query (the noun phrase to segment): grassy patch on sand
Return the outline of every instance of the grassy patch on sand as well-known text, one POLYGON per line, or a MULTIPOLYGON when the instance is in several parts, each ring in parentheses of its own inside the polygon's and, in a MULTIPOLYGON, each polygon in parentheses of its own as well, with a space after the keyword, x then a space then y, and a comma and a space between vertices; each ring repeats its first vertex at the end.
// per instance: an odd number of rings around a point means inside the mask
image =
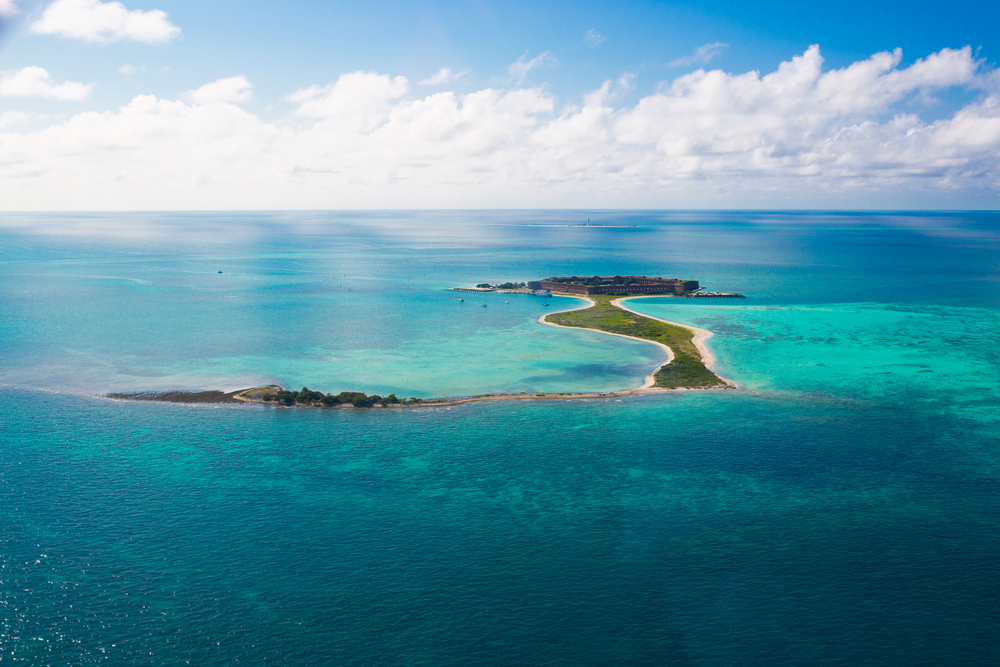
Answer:
POLYGON ((586 309, 548 315, 546 321, 563 326, 596 329, 606 332, 625 335, 661 343, 669 347, 674 353, 675 359, 655 374, 656 386, 667 388, 724 386, 724 382, 705 366, 699 352, 693 342, 694 332, 683 327, 671 325, 623 310, 610 303, 620 297, 609 295, 590 295, 597 305, 586 309))

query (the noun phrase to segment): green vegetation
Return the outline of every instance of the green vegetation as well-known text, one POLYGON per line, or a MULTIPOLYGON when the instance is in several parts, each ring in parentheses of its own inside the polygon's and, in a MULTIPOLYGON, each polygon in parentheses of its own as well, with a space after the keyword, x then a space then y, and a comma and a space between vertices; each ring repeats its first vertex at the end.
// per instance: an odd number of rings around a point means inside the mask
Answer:
MULTIPOLYGON (((611 304, 616 295, 589 295, 596 305, 587 309, 547 315, 546 320, 551 323, 569 327, 588 328, 660 343, 670 348, 674 355, 673 361, 659 369, 654 376, 655 386, 668 389, 721 387, 727 384, 706 367, 693 341, 694 333, 687 328, 669 324, 633 313, 611 304)), ((399 405, 447 405, 472 399, 503 398, 501 394, 483 394, 459 399, 437 398, 424 400, 419 398, 399 399, 394 393, 387 396, 369 395, 362 392, 341 392, 337 394, 327 394, 304 387, 298 391, 288 391, 274 385, 255 388, 233 393, 238 398, 280 405, 321 407, 352 406, 358 408, 399 405)), ((576 394, 561 392, 557 394, 534 393, 534 397, 572 396, 576 394)), ((521 391, 518 395, 530 397, 529 393, 521 391)))
POLYGON ((361 408, 370 408, 376 405, 411 404, 422 403, 423 399, 413 398, 400 400, 394 393, 384 397, 376 394, 369 396, 362 392, 342 392, 335 395, 309 390, 306 386, 299 391, 288 391, 274 387, 249 390, 242 393, 249 398, 290 406, 295 405, 320 406, 330 407, 341 405, 348 405, 361 408))
POLYGON ((588 309, 548 315, 546 321, 563 326, 596 329, 606 332, 625 335, 661 343, 670 347, 674 354, 674 360, 659 370, 655 376, 656 386, 666 388, 722 386, 724 382, 705 366, 692 340, 694 335, 689 329, 668 324, 632 313, 612 305, 613 295, 590 295, 597 304, 588 309))

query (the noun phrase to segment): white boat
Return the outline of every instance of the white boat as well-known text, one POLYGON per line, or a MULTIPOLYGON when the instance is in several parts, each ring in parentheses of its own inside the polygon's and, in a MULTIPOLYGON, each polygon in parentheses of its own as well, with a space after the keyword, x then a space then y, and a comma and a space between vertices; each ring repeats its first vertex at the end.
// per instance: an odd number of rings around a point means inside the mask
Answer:
POLYGON ((460 302, 464 302, 464 298, 460 298, 459 300, 460 302))
POLYGON ((535 296, 543 296, 541 297, 551 296, 551 292, 547 290, 542 289, 538 290, 537 290, 532 293, 535 296))

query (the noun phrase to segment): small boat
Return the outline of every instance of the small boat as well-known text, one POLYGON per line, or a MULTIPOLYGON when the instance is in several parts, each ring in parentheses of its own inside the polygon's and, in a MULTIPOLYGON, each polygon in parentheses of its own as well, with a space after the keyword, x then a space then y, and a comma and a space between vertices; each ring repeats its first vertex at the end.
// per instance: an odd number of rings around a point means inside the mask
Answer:
POLYGON ((460 302, 464 302, 464 298, 460 298, 459 301, 460 302))
POLYGON ((509 301, 505 301, 505 304, 509 304, 509 301))
POLYGON ((549 306, 549 303, 545 303, 542 305, 546 307, 549 306))
POLYGON ((482 306, 480 307, 482 307, 486 308, 488 304, 484 303, 480 305, 482 306))

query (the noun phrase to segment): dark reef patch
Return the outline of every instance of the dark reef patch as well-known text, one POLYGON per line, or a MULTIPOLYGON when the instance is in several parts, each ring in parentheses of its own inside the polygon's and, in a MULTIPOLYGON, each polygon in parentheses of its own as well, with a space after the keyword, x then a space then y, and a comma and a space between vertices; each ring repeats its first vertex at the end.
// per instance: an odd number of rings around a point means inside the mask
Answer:
POLYGON ((233 397, 243 389, 228 393, 216 390, 208 391, 191 392, 183 391, 159 392, 115 393, 107 394, 108 398, 145 401, 158 401, 178 403, 224 403, 241 404, 245 402, 233 397))

